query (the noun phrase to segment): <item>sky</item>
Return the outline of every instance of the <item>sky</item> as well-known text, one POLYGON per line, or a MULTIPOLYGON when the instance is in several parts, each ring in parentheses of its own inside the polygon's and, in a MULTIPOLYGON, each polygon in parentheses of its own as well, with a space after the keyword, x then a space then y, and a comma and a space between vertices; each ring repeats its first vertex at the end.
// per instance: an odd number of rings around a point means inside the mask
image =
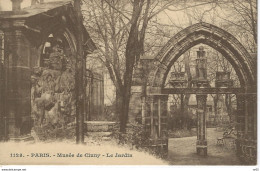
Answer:
MULTIPOLYGON (((0 11, 11 11, 12 7, 12 5, 11 0, 0 0, 0 11)), ((21 8, 23 8, 27 7, 31 5, 31 0, 23 0, 22 5, 21 3, 21 8)), ((61 0, 44 0, 44 2, 59 1, 63 1, 61 0)))

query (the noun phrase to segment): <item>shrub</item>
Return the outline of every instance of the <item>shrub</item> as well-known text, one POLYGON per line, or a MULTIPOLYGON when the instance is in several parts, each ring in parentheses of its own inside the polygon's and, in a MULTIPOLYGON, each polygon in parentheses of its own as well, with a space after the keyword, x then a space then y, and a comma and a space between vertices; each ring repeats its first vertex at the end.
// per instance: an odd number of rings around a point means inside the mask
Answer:
POLYGON ((143 125, 135 123, 136 124, 128 124, 127 126, 127 130, 125 134, 120 133, 119 128, 119 124, 117 124, 114 128, 112 135, 113 138, 117 140, 117 141, 120 145, 124 145, 129 146, 133 149, 133 148, 138 149, 138 150, 147 152, 156 156, 159 157, 163 158, 165 156, 165 152, 164 152, 158 148, 154 147, 153 149, 152 147, 152 143, 150 139, 150 133, 146 131, 145 130, 143 125))
POLYGON ((41 127, 34 127, 34 131, 35 131, 40 141, 52 141, 67 140, 71 140, 75 138, 75 127, 61 127, 63 126, 56 124, 58 125, 47 124, 41 127))
POLYGON ((191 128, 196 127, 197 121, 196 123, 196 119, 191 119, 193 118, 189 116, 191 115, 187 115, 183 116, 185 115, 178 113, 176 113, 172 115, 168 118, 168 128, 169 130, 173 130, 186 129, 191 130, 191 128))

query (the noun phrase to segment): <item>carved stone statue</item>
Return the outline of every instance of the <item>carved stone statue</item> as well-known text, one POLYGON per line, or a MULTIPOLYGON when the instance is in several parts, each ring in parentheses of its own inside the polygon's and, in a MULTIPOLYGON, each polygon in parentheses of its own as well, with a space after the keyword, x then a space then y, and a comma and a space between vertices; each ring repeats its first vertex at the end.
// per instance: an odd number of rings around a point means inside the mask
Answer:
POLYGON ((65 57, 64 52, 62 46, 62 41, 59 39, 55 41, 53 47, 52 45, 52 50, 49 57, 50 65, 50 69, 59 70, 63 70, 65 68, 64 65, 64 61, 65 57))

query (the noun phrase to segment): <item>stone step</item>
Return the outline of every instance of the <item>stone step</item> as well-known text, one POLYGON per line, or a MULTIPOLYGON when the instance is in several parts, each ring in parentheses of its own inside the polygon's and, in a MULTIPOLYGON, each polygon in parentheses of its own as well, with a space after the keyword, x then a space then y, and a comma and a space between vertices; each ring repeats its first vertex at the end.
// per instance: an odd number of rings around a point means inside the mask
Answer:
POLYGON ((102 140, 105 141, 110 141, 111 139, 111 137, 102 137, 102 140))
POLYGON ((87 132, 110 132, 114 127, 116 123, 117 122, 101 121, 86 121, 84 122, 86 129, 87 127, 87 132))
POLYGON ((9 137, 9 141, 18 142, 27 142, 34 141, 33 135, 32 137, 29 133, 28 135, 25 135, 17 137, 9 137))
POLYGON ((112 134, 112 132, 87 132, 87 135, 94 137, 110 137, 112 134))
MULTIPOLYGON (((117 122, 101 121, 84 121, 84 127, 86 130, 86 132, 109 132, 115 127, 116 123, 117 122)), ((67 124, 67 128, 71 128, 76 126, 76 123, 74 122, 67 124)))

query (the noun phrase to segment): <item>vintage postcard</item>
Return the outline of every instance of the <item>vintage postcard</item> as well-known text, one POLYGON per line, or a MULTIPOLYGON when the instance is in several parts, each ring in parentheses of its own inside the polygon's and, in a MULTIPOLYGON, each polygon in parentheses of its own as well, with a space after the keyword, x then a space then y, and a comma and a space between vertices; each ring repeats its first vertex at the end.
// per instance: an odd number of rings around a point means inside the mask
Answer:
POLYGON ((257 171, 257 32, 257 0, 89 0, 0 0, 0 166, 21 165, 113 165, 208 166, 254 166, 257 171))

